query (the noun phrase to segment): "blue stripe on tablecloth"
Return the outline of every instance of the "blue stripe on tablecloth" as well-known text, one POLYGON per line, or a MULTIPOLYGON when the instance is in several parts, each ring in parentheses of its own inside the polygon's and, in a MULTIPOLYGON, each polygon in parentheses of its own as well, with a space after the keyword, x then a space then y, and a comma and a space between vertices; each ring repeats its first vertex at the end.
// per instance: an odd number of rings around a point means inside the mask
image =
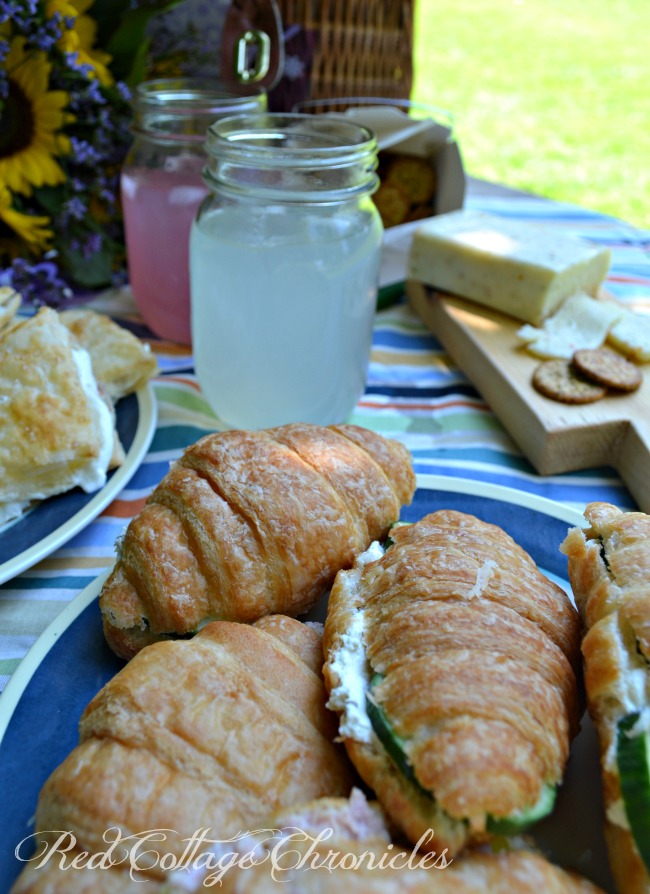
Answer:
POLYGON ((442 349, 440 343, 433 335, 425 334, 415 334, 383 327, 376 329, 373 335, 373 347, 406 348, 411 351, 416 351, 420 349, 428 352, 442 349))
POLYGON ((193 443, 206 434, 206 430, 197 426, 169 424, 157 429, 150 449, 150 453, 155 456, 156 453, 162 451, 175 450, 193 443))
POLYGON ((456 382, 436 386, 420 387, 408 385, 366 385, 365 395, 378 395, 406 399, 435 400, 446 396, 459 395, 476 398, 478 394, 477 390, 473 385, 456 382))
POLYGON ((582 511, 587 503, 593 500, 610 502, 622 509, 637 509, 636 504, 625 486, 616 478, 595 479, 587 486, 575 481, 572 476, 553 476, 542 479, 532 478, 506 473, 494 466, 475 468, 470 465, 454 466, 441 462, 421 462, 416 456, 414 462, 415 472, 445 475, 451 478, 461 478, 501 485, 534 494, 572 506, 582 511))
POLYGON ((43 590, 46 587, 59 590, 63 589, 68 590, 74 595, 89 585, 96 579, 97 575, 95 574, 89 576, 65 575, 49 577, 44 579, 32 570, 16 578, 11 583, 11 589, 18 591, 43 590))

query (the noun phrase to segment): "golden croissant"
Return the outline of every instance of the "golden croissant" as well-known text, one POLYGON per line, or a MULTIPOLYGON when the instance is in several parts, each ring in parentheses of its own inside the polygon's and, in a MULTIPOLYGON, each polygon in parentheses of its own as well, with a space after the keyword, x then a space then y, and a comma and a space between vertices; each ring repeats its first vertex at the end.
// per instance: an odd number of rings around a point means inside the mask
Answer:
POLYGON ((206 436, 186 450, 152 494, 142 512, 131 521, 119 548, 118 560, 100 595, 105 634, 112 650, 129 659, 142 646, 169 634, 189 634, 208 619, 215 618, 250 622, 273 611, 294 616, 306 611, 330 586, 338 569, 349 567, 372 540, 384 537, 405 503, 410 503, 416 486, 409 452, 399 443, 352 424, 323 427, 307 424, 293 424, 263 431, 232 431, 206 436))
POLYGON ((650 894, 650 516, 640 512, 623 512, 609 503, 591 503, 585 509, 586 528, 572 528, 561 548, 568 557, 569 578, 585 627, 582 649, 588 710, 598 734, 606 813, 605 834, 611 868, 620 894, 650 894))
POLYGON ((322 663, 322 633, 315 627, 287 617, 269 616, 252 625, 213 621, 192 639, 161 642, 144 649, 111 680, 86 707, 80 722, 80 743, 43 785, 36 812, 36 856, 12 888, 13 894, 44 892, 106 892, 130 890, 128 872, 130 866, 138 868, 136 890, 156 890, 153 884, 164 879, 170 860, 180 861, 190 839, 204 829, 210 838, 223 840, 248 829, 254 830, 273 811, 311 798, 348 795, 352 786, 352 771, 342 746, 334 744, 335 718, 325 707, 326 695, 320 670, 322 663), (164 830, 163 839, 141 840, 150 830, 164 830), (69 836, 43 861, 63 831, 69 836), (96 863, 118 839, 103 867, 96 863), (74 856, 81 854, 77 868, 69 866, 74 856), (88 855, 95 855, 95 866, 88 864, 88 855))
MULTIPOLYGON (((275 837, 264 842, 269 859, 257 851, 257 865, 236 864, 223 875, 221 890, 226 894, 265 894, 289 890, 309 894, 491 894, 603 894, 593 883, 551 864, 539 854, 524 850, 504 850, 499 853, 470 851, 453 860, 441 855, 418 853, 392 844, 386 824, 358 790, 354 790, 349 799, 327 798, 277 812, 264 826, 277 831, 275 837), (285 836, 286 845, 278 844, 281 835, 285 836)), ((174 886, 173 876, 169 894, 180 894, 183 888, 174 886)), ((246 841, 241 850, 251 849, 251 843, 246 841)))
POLYGON ((385 552, 377 543, 358 559, 354 569, 338 574, 330 596, 325 631, 325 679, 330 695, 328 705, 340 714, 339 732, 360 775, 375 792, 386 812, 413 844, 430 828, 435 833, 431 846, 456 854, 467 844, 497 833, 517 832, 551 810, 579 721, 578 683, 580 622, 577 612, 562 589, 545 577, 528 555, 500 528, 459 512, 439 510, 413 525, 396 526, 391 534, 392 543, 385 552))

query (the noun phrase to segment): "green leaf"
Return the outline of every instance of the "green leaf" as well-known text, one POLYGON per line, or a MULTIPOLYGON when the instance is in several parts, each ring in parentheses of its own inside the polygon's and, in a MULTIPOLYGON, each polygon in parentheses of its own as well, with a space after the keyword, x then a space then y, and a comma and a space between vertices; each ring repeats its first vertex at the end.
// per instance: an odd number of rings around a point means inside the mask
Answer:
MULTIPOLYGON (((124 19, 133 12, 131 0, 95 0, 87 13, 96 21, 98 29, 96 45, 103 49, 107 48, 117 30, 119 30, 124 19)), ((150 18, 167 10, 178 4, 179 0, 152 0, 142 11, 150 18)))
POLYGON ((53 216, 59 212, 66 199, 66 188, 64 184, 57 186, 46 186, 34 189, 34 194, 37 201, 40 206, 48 215, 53 216))
POLYGON ((88 288, 98 288, 110 286, 113 268, 113 247, 111 243, 103 241, 100 250, 94 253, 89 257, 84 257, 80 251, 72 249, 69 245, 62 244, 58 246, 62 264, 66 269, 72 282, 76 285, 88 288))
POLYGON ((137 9, 130 9, 123 11, 118 20, 114 17, 113 21, 118 23, 108 38, 105 48, 113 56, 110 68, 117 80, 124 80, 132 87, 145 77, 145 64, 148 41, 146 34, 147 25, 154 16, 167 11, 180 4, 181 0, 171 0, 171 1, 137 9))

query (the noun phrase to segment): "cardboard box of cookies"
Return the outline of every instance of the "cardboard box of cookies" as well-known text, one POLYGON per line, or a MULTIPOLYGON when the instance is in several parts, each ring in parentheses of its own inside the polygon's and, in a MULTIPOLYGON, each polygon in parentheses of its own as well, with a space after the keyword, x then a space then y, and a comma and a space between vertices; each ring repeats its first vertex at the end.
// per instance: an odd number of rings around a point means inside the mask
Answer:
POLYGON ((390 105, 384 103, 366 104, 362 98, 357 106, 350 106, 343 113, 373 131, 379 144, 379 168, 380 186, 373 198, 386 228, 462 208, 465 196, 466 178, 459 145, 455 139, 449 113, 433 109, 427 110, 410 103, 390 105), (442 116, 446 123, 439 121, 442 116))

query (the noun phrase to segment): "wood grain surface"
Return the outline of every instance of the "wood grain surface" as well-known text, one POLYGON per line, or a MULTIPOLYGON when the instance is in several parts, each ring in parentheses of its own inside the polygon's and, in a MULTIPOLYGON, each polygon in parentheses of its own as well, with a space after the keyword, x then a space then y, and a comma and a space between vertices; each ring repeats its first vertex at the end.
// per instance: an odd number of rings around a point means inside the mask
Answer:
POLYGON ((414 281, 408 281, 406 287, 409 303, 459 367, 470 379, 540 475, 550 475, 607 465, 616 469, 642 510, 650 513, 650 366, 644 368, 644 380, 640 388, 632 394, 617 394, 613 391, 600 401, 584 405, 568 405, 547 398, 538 393, 531 384, 532 372, 541 361, 517 345, 516 333, 522 324, 517 320, 466 300, 446 295, 414 281))

